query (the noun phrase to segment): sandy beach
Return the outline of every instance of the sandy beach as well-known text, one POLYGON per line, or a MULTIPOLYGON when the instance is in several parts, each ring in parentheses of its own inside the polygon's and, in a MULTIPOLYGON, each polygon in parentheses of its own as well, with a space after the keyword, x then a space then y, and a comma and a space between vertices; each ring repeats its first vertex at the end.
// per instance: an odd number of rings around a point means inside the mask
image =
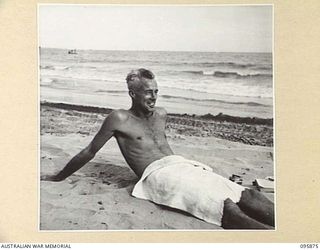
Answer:
MULTIPOLYGON (((197 230, 208 230, 223 229, 218 226, 203 221, 183 212, 157 205, 151 202, 132 197, 131 192, 138 179, 128 166, 122 156, 115 139, 111 139, 98 153, 92 161, 64 181, 56 183, 40 181, 40 230, 47 230, 170 230, 174 229, 197 230)), ((199 161, 209 165, 217 173, 227 178, 234 174, 241 176, 244 186, 250 186, 255 179, 274 175, 273 162, 273 133, 272 120, 230 117, 221 114, 217 116, 208 115, 204 116, 176 115, 169 113, 167 127, 167 138, 174 152, 187 158, 199 161)), ((99 129, 104 119, 111 110, 107 109, 48 103, 41 103, 40 114, 40 175, 54 173, 63 168, 68 161, 88 144, 99 129)), ((267 198, 274 199, 274 193, 266 193, 267 198)))

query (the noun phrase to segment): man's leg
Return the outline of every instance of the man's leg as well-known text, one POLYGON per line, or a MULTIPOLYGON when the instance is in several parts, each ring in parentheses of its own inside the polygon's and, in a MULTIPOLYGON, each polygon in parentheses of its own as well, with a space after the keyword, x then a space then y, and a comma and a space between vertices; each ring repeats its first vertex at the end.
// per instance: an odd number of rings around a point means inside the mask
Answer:
POLYGON ((243 212, 252 218, 265 224, 266 224, 270 225, 274 227, 275 223, 274 218, 274 203, 272 202, 259 192, 255 190, 249 189, 245 189, 242 193, 240 201, 237 204, 243 212))
POLYGON ((224 203, 223 215, 222 220, 222 227, 226 229, 274 229, 274 228, 268 225, 266 225, 252 218, 251 218, 242 211, 237 204, 234 203, 231 199, 227 199, 224 203))

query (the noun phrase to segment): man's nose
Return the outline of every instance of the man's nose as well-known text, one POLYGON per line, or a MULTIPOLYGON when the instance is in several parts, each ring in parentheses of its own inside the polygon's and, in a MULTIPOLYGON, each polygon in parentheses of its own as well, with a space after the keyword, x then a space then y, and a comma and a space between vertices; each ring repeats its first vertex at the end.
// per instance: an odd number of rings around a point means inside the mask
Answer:
POLYGON ((156 99, 157 97, 157 92, 153 91, 152 90, 151 97, 152 99, 156 99))

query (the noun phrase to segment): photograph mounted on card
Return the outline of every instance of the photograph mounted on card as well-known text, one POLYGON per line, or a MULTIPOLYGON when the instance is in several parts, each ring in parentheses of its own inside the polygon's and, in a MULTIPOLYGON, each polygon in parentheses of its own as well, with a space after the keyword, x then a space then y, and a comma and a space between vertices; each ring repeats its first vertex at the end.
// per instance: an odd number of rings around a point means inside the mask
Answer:
POLYGON ((40 231, 66 230, 275 230, 275 189, 274 138, 273 5, 106 5, 38 4, 40 141, 39 226, 40 231))

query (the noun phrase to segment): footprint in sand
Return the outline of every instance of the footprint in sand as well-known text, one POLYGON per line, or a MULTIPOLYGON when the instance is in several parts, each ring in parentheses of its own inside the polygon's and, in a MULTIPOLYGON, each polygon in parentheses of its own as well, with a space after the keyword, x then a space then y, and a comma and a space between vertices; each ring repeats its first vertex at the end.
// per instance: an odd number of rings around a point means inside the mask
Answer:
POLYGON ((109 188, 113 188, 117 189, 121 188, 125 188, 129 186, 134 185, 138 180, 136 176, 129 168, 125 166, 121 166, 108 163, 106 164, 97 163, 93 163, 88 165, 88 167, 86 171, 85 176, 90 177, 91 179, 96 181, 96 183, 101 183, 105 185, 109 188))
POLYGON ((76 173, 68 178, 68 183, 73 190, 80 195, 85 195, 102 194, 106 192, 111 189, 119 189, 126 188, 130 192, 134 185, 138 180, 136 176, 128 167, 111 164, 105 164, 92 162, 87 165, 81 172, 76 173))

